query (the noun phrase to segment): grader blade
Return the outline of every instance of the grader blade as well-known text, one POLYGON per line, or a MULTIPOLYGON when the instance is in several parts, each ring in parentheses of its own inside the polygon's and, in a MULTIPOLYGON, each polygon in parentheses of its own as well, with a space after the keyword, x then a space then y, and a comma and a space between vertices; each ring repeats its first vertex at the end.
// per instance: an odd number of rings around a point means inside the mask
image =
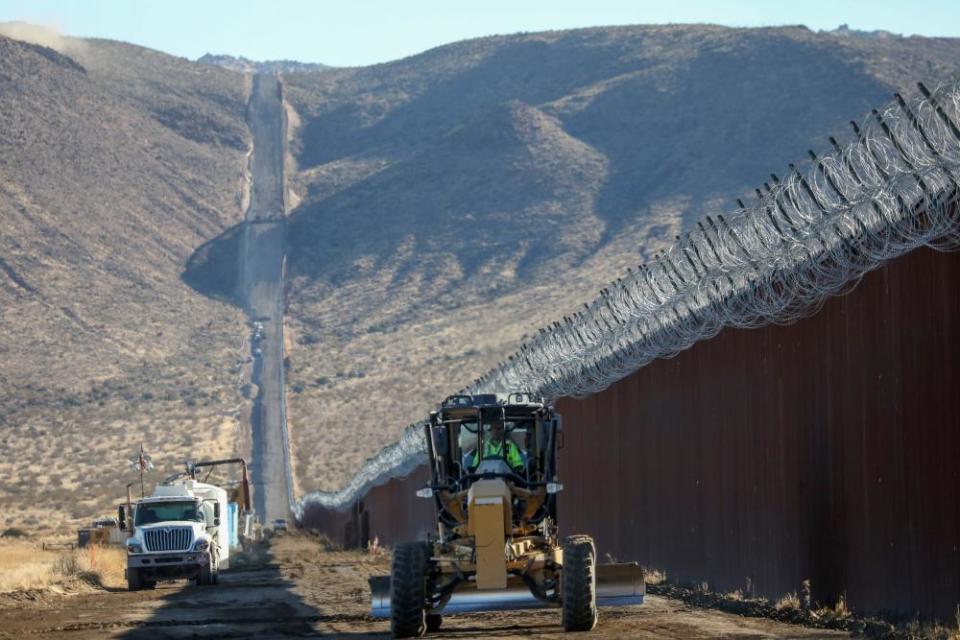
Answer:
POLYGON ((645 596, 645 585, 643 572, 639 564, 635 563, 623 563, 599 565, 596 567, 597 577, 597 606, 618 606, 642 604, 645 596))
POLYGON ((374 576, 367 579, 371 590, 371 615, 376 618, 390 618, 390 576, 374 576))
MULTIPOLYGON (((489 611, 504 611, 555 607, 559 604, 541 600, 533 596, 529 588, 521 579, 511 576, 508 580, 507 587, 503 589, 478 590, 474 582, 462 583, 450 596, 445 604, 427 613, 456 614, 489 611)), ((371 616, 378 618, 390 618, 390 576, 368 578, 372 595, 371 616)))
MULTIPOLYGON (((442 607, 430 612, 452 614, 488 611, 503 611, 558 607, 559 603, 546 601, 536 598, 521 579, 511 576, 505 589, 483 590, 477 589, 474 583, 469 582, 461 584, 442 607)), ((597 565, 597 605, 601 607, 642 604, 646 595, 642 569, 637 563, 597 565)), ((390 576, 378 576, 369 578, 372 597, 371 602, 371 616, 379 618, 390 618, 390 576)))

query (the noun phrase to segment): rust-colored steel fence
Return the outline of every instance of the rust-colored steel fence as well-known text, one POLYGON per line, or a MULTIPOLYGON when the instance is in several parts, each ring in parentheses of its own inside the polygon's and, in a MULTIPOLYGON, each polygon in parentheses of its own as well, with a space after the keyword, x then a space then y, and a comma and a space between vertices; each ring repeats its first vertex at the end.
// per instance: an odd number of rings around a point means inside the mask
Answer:
MULTIPOLYGON (((727 330, 669 360, 655 361, 600 393, 581 400, 565 398, 556 403, 564 422, 560 519, 566 533, 586 532, 595 536, 600 554, 667 571, 668 579, 775 598, 800 589, 801 581, 810 580, 814 599, 829 604, 843 595, 850 606, 865 611, 953 619, 960 593, 960 256, 920 249, 868 275, 850 295, 829 300, 819 314, 790 326, 772 326, 755 330, 727 330)), ((409 476, 373 489, 347 514, 309 508, 303 522, 353 547, 376 537, 382 545, 420 537, 433 527, 432 504, 413 495, 428 477, 423 466, 409 476)))
POLYGON ((406 477, 393 479, 382 485, 370 489, 363 498, 346 511, 338 511, 313 505, 306 507, 301 521, 302 526, 322 532, 334 541, 347 547, 364 547, 375 540, 381 545, 394 545, 400 542, 424 539, 427 534, 436 530, 433 501, 415 497, 415 491, 429 482, 429 469, 424 465, 417 468, 406 477))
POLYGON ((599 393, 583 400, 562 399, 557 406, 564 419, 565 440, 560 467, 566 486, 559 519, 573 532, 592 532, 601 552, 661 569, 680 582, 706 582, 716 590, 749 590, 772 598, 799 590, 801 581, 809 578, 814 598, 829 604, 844 594, 848 604, 862 610, 953 619, 960 593, 960 256, 922 249, 868 275, 850 295, 830 300, 818 315, 791 326, 727 331, 669 360, 657 361, 599 393))

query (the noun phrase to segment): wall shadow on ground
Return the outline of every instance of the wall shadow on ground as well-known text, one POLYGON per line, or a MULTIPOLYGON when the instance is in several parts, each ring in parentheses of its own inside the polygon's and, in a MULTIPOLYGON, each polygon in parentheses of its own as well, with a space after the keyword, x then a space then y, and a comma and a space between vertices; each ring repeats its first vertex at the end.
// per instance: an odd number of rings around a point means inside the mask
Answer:
POLYGON ((163 605, 155 610, 150 617, 120 636, 132 640, 187 638, 256 637, 302 637, 315 634, 314 624, 325 619, 317 609, 307 604, 294 590, 294 583, 285 578, 266 544, 259 544, 253 552, 246 555, 248 562, 235 561, 235 567, 221 573, 220 585, 200 587, 190 585, 177 588, 161 583, 159 589, 167 592, 163 597, 163 605))

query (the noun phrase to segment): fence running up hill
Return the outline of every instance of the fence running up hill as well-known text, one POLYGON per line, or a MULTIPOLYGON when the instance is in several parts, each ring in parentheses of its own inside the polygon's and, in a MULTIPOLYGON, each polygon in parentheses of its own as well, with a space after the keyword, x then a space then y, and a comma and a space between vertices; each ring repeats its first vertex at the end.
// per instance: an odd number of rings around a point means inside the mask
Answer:
MULTIPOLYGON (((844 593, 854 608, 950 619, 960 599, 960 497, 957 383, 960 379, 958 350, 960 257, 915 248, 955 248, 960 239, 956 176, 960 175, 960 85, 955 84, 873 112, 848 145, 775 183, 750 207, 705 220, 667 252, 615 282, 582 311, 544 329, 510 359, 466 389, 473 392, 532 389, 556 400, 567 430, 561 470, 567 490, 560 503, 562 527, 596 534, 600 551, 662 569, 675 578, 775 597, 798 589, 801 580, 810 579, 815 597, 829 603, 844 593), (825 302, 829 296, 849 291, 866 275, 865 283, 848 296, 825 302), (778 326, 815 314, 793 326, 778 326)), ((372 459, 342 493, 307 495, 301 502, 303 521, 351 543, 374 537, 390 544, 430 529, 433 514, 411 496, 424 479, 422 468, 403 479, 422 459, 419 430, 411 426, 400 441, 372 459)))

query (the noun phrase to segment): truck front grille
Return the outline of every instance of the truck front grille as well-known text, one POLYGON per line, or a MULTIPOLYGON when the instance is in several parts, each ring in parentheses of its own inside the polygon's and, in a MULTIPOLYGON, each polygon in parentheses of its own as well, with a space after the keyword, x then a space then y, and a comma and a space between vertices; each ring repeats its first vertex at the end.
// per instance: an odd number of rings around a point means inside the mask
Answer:
POLYGON ((185 551, 189 549, 192 537, 192 530, 188 527, 164 527, 160 528, 150 529, 144 531, 144 539, 146 550, 151 552, 168 551, 185 551))

